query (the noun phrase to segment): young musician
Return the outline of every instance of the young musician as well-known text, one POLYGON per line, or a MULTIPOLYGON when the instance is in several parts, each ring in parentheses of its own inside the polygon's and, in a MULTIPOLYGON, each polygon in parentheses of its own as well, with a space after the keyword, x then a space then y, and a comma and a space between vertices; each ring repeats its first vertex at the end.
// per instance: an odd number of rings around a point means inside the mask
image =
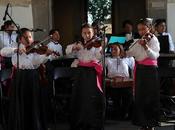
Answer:
MULTIPOLYGON (((0 33, 0 50, 4 47, 15 47, 17 46, 16 39, 17 35, 15 31, 14 32, 15 28, 15 27, 12 21, 8 20, 9 21, 5 21, 1 28, 2 29, 0 33)), ((11 58, 7 57, 4 57, 0 56, 0 66, 1 66, 0 68, 5 69, 10 68, 12 67, 11 58)))
POLYGON ((2 49, 4 47, 8 47, 17 45, 16 44, 16 40, 17 34, 15 32, 15 27, 12 21, 8 20, 9 21, 5 21, 3 26, 2 29, 4 30, 1 30, 0 37, 0 49, 2 49))
POLYGON ((157 19, 155 22, 155 32, 156 36, 168 36, 169 44, 169 51, 174 53, 175 51, 174 43, 172 39, 172 37, 170 33, 166 32, 166 20, 164 19, 157 19))
POLYGON ((154 34, 150 34, 150 31, 152 27, 152 19, 148 18, 144 19, 141 19, 138 24, 137 26, 138 30, 139 33, 142 38, 133 45, 132 44, 129 50, 125 53, 129 56, 134 56, 136 61, 135 84, 135 101, 134 106, 133 123, 138 126, 142 127, 141 130, 151 130, 156 126, 158 125, 159 109, 159 97, 160 99, 159 90, 158 80, 157 65, 157 59, 159 56, 159 51, 160 49, 158 40, 154 34))
POLYGON ((94 32, 93 27, 89 24, 85 24, 82 26, 81 33, 83 40, 81 42, 72 44, 70 45, 68 45, 67 49, 66 47, 66 52, 67 54, 76 53, 78 57, 79 58, 86 61, 100 59, 101 57, 101 52, 102 48, 100 47, 95 47, 93 46, 89 48, 85 47, 85 46, 91 42, 92 44, 91 40, 97 41, 98 43, 99 38, 94 36, 94 32))
POLYGON ((130 41, 128 40, 139 38, 139 34, 134 32, 134 23, 133 25, 132 21, 128 20, 125 20, 125 22, 124 20, 122 24, 123 32, 118 35, 122 36, 126 36, 127 40, 130 41))
MULTIPOLYGON (((117 44, 113 44, 109 46, 112 50, 112 57, 107 57, 106 59, 107 73, 108 71, 107 76, 109 79, 110 77, 112 81, 118 81, 116 82, 126 81, 132 78, 132 70, 133 72, 135 62, 133 57, 126 58, 122 56, 123 52, 123 49, 121 45, 117 44)), ((132 89, 133 88, 128 86, 121 88, 109 89, 109 94, 114 102, 114 106, 116 110, 116 111, 120 117, 120 118, 125 119, 126 119, 129 117, 130 111, 131 106, 133 97, 132 89)))
MULTIPOLYGON (((81 32, 83 39, 81 46, 84 47, 77 51, 78 55, 78 59, 73 63, 72 67, 77 67, 77 71, 75 74, 75 81, 74 86, 72 91, 72 95, 73 95, 71 99, 72 100, 71 107, 71 130, 101 130, 103 129, 104 113, 104 98, 102 84, 102 67, 100 63, 99 65, 99 61, 101 54, 101 47, 99 47, 95 48, 95 47, 91 45, 90 41, 93 40, 94 36, 94 31, 91 25, 87 24, 86 24, 82 26, 81 32)), ((72 49, 73 47, 75 44, 73 44, 72 49)))
POLYGON ((60 36, 59 31, 56 29, 52 29, 51 31, 50 29, 49 35, 52 35, 51 41, 50 41, 48 45, 47 45, 50 50, 51 50, 59 56, 62 56, 63 54, 62 47, 60 43, 59 44, 60 36))
POLYGON ((42 86, 39 85, 39 80, 41 76, 38 69, 41 64, 46 62, 48 60, 48 56, 46 56, 52 52, 48 50, 47 49, 45 54, 38 54, 35 52, 27 53, 27 48, 31 46, 33 42, 33 38, 31 33, 29 29, 25 28, 21 28, 21 34, 18 35, 18 39, 17 39, 20 45, 19 52, 19 66, 17 66, 17 48, 7 47, 6 47, 1 50, 1 54, 5 56, 6 55, 12 55, 12 61, 14 68, 20 67, 18 68, 20 69, 15 72, 14 71, 13 78, 12 87, 10 101, 9 115, 8 130, 46 130, 46 126, 44 109, 43 104, 44 103, 42 99, 44 98, 41 92, 42 92, 42 86))

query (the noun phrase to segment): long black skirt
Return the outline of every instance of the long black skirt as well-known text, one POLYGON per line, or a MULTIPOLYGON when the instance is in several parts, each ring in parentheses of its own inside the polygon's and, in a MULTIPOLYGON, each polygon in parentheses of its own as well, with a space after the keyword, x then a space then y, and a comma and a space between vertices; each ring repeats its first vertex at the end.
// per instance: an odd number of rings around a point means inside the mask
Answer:
POLYGON ((137 65, 136 69, 136 73, 135 92, 135 99, 133 117, 133 123, 136 125, 143 127, 154 127, 158 125, 159 115, 160 98, 159 85, 157 67, 155 66, 151 66, 137 65))
POLYGON ((12 84, 12 88, 10 100, 9 120, 8 123, 8 130, 46 130, 46 126, 43 101, 42 98, 42 96, 44 96, 42 92, 42 87, 39 86, 39 75, 38 70, 19 70, 19 71, 15 73, 12 84))
POLYGON ((103 130, 104 121, 105 101, 104 94, 98 89, 96 79, 96 72, 94 68, 90 67, 79 67, 75 73, 74 80, 75 80, 74 85, 72 91, 71 110, 71 130, 103 130))

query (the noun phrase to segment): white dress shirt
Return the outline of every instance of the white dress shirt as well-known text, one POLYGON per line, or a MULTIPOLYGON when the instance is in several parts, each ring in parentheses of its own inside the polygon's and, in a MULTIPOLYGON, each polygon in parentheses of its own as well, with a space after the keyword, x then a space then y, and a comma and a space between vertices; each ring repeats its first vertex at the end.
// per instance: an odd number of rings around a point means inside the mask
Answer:
POLYGON ((49 42, 48 46, 47 44, 48 48, 49 49, 55 52, 60 54, 60 56, 63 56, 63 53, 61 44, 57 43, 54 42, 54 41, 50 41, 52 42, 49 42))
POLYGON ((126 52, 127 56, 132 56, 134 57, 136 61, 141 61, 147 58, 154 59, 156 60, 159 56, 160 46, 159 42, 156 36, 154 34, 153 36, 149 42, 147 43, 148 47, 148 50, 145 50, 142 45, 141 45, 138 43, 139 41, 138 39, 134 41, 133 45, 136 41, 137 43, 126 52))
POLYGON ((72 55, 76 57, 80 60, 86 62, 88 62, 92 60, 100 60, 102 55, 101 56, 102 47, 98 47, 98 48, 93 47, 90 49, 83 48, 82 44, 80 43, 77 44, 75 43, 68 45, 66 49, 66 54, 68 55, 72 55), (74 51, 73 48, 75 46, 80 46, 81 49, 78 51, 74 51))
POLYGON ((113 57, 114 58, 109 57, 107 59, 106 57, 105 63, 107 67, 108 72, 107 76, 110 78, 112 78, 118 76, 126 78, 129 78, 130 77, 129 72, 129 67, 132 71, 134 69, 135 61, 133 57, 127 58, 113 57))
MULTIPOLYGON (((20 54, 19 57, 19 68, 22 69, 35 69, 39 67, 40 65, 41 64, 47 62, 47 60, 48 60, 51 58, 45 55, 41 55, 36 53, 32 53, 28 54, 22 53, 24 54, 20 54)), ((15 66, 17 66, 17 53, 16 53, 13 51, 17 48, 7 47, 3 47, 5 48, 1 49, 1 52, 0 52, 2 56, 11 56, 12 58, 12 64, 15 66)), ((20 48, 23 48, 24 47, 21 43, 20 46, 20 48)))
POLYGON ((4 47, 16 47, 17 46, 16 37, 17 39, 17 34, 14 32, 13 31, 11 35, 10 35, 6 32, 4 31, 2 32, 0 32, 0 49, 2 49, 4 47))

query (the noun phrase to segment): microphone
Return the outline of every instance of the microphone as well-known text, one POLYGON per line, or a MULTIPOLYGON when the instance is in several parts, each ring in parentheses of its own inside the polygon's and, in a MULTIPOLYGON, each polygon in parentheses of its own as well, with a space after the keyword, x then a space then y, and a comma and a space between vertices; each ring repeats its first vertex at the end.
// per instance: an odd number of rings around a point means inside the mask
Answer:
POLYGON ((46 29, 37 28, 35 29, 31 29, 32 32, 38 32, 38 31, 42 32, 46 32, 46 29))
POLYGON ((6 7, 5 14, 4 13, 3 21, 6 21, 6 17, 8 13, 8 9, 10 5, 10 3, 8 3, 6 7))

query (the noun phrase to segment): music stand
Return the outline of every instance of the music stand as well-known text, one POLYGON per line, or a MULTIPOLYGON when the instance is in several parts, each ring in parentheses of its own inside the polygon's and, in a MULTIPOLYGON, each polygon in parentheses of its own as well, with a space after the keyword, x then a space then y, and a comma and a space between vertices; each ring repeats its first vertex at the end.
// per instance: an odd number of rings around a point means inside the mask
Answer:
POLYGON ((157 37, 159 41, 160 45, 160 53, 169 53, 169 39, 168 35, 164 35, 166 36, 159 36, 157 37))
MULTIPOLYGON (((157 37, 159 41, 160 45, 160 53, 163 53, 168 54, 170 52, 169 49, 169 39, 168 35, 164 35, 166 36, 159 36, 157 37)), ((163 57, 159 57, 158 60, 158 66, 162 67, 166 67, 171 66, 171 60, 162 58, 163 57)))

